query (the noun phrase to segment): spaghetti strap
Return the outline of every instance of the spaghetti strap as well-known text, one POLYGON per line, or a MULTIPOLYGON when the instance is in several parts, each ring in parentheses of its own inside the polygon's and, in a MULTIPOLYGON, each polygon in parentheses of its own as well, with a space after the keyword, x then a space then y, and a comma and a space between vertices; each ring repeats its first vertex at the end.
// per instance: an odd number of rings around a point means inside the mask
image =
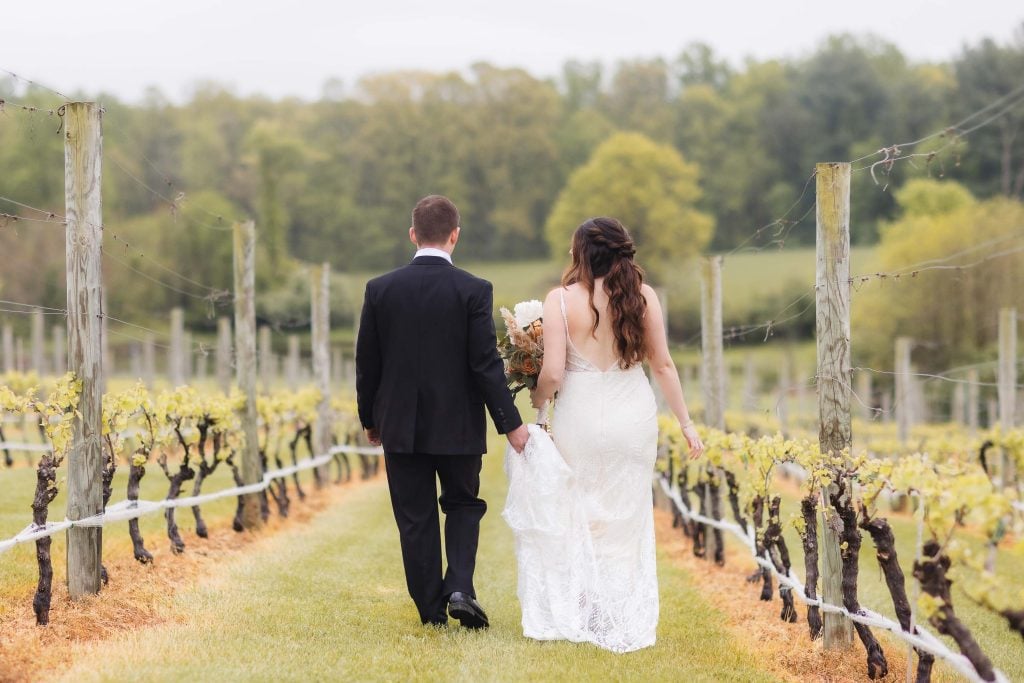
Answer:
POLYGON ((560 307, 564 325, 567 339, 569 336, 569 332, 565 299, 564 298, 564 294, 565 288, 560 286, 559 290, 560 302, 560 307))

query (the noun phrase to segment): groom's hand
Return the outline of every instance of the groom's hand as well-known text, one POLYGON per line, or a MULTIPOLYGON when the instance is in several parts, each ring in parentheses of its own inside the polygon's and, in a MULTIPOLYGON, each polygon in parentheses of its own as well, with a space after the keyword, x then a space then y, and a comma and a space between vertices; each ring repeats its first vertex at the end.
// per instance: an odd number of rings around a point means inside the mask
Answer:
POLYGON ((372 446, 379 447, 381 444, 381 440, 379 430, 375 428, 372 428, 364 430, 367 439, 372 446))
POLYGON ((521 454, 524 450, 529 439, 529 432, 525 424, 524 424, 511 431, 506 435, 511 446, 517 453, 521 454))

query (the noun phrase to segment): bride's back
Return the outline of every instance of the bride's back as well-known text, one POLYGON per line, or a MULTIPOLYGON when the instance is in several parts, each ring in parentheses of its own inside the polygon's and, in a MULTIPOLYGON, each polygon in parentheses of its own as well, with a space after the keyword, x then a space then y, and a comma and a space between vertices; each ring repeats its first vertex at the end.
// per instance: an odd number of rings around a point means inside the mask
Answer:
POLYGON ((612 325, 612 316, 609 306, 609 297, 604 288, 604 278, 597 278, 594 283, 593 304, 599 314, 598 327, 594 330, 594 311, 590 308, 589 294, 585 286, 579 283, 569 285, 564 291, 564 297, 569 341, 579 354, 600 370, 607 370, 618 364, 621 360, 616 347, 616 340, 612 325))

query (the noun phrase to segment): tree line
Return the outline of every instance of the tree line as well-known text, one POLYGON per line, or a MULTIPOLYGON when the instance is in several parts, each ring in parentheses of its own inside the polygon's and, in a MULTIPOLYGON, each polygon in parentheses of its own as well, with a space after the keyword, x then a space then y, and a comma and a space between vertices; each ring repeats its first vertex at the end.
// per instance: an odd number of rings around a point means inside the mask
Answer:
MULTIPOLYGON (((732 249, 792 207, 817 161, 846 160, 935 132, 1021 85, 1024 68, 1024 26, 1007 45, 987 40, 965 46, 945 63, 915 63, 892 44, 871 36, 833 35, 805 56, 730 64, 705 44, 689 44, 675 57, 631 60, 612 65, 570 60, 556 78, 541 78, 521 69, 478 63, 462 72, 403 71, 366 76, 352 85, 329 81, 317 101, 239 96, 216 82, 198 84, 188 101, 176 105, 155 88, 134 104, 103 94, 75 94, 100 100, 105 108, 104 212, 106 228, 131 246, 107 243, 112 254, 139 270, 147 270, 144 254, 215 288, 230 286, 230 221, 241 216, 255 217, 261 234, 260 285, 288 300, 295 260, 330 261, 338 269, 382 269, 404 262, 410 254, 405 232, 412 204, 425 193, 447 193, 461 206, 463 229, 459 255, 466 260, 545 258, 551 251, 545 227, 572 172, 586 164, 595 150, 617 132, 637 133, 679 154, 698 186, 693 205, 672 215, 699 216, 701 238, 714 250, 732 249)), ((952 130, 943 154, 894 166, 878 185, 868 172, 856 173, 853 190, 853 242, 874 243, 882 226, 900 215, 892 192, 914 177, 953 178, 978 198, 1024 196, 1024 106, 1009 112, 960 141, 952 130)), ((0 80, 0 98, 42 108, 34 114, 9 107, 0 118, 0 195, 59 213, 63 205, 63 160, 53 93, 0 80)), ((63 238, 57 230, 0 230, 0 288, 11 299, 62 306, 63 238)), ((126 316, 184 303, 197 318, 209 304, 126 273, 122 287, 111 287, 112 306, 126 316)), ((784 233, 790 242, 810 243, 814 232, 804 224, 784 233)), ((602 172, 628 183, 635 170, 626 164, 602 172)), ((2 205, 0 211, 18 213, 17 207, 2 205)))

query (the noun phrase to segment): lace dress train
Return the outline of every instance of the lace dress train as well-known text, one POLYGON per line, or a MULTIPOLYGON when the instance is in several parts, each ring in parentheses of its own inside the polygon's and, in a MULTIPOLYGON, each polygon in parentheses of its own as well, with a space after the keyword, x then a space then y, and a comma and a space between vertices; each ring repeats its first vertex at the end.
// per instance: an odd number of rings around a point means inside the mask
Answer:
POLYGON ((640 365, 622 371, 617 365, 602 371, 579 354, 569 339, 566 375, 553 411, 553 441, 538 427, 531 426, 531 438, 523 456, 508 451, 505 461, 510 483, 504 516, 515 533, 518 568, 518 594, 522 609, 524 636, 541 640, 561 639, 591 643, 614 652, 627 652, 654 645, 659 612, 651 486, 657 439, 657 408, 649 382, 640 365))

